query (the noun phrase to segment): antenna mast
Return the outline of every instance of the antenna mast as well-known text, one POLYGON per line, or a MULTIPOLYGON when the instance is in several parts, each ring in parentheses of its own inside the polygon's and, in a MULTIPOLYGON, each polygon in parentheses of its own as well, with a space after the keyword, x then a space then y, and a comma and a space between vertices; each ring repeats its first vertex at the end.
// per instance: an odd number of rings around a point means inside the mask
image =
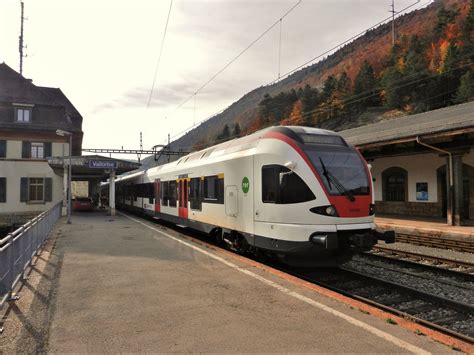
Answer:
POLYGON ((20 73, 22 76, 23 70, 23 60, 24 56, 23 52, 24 46, 24 38, 23 34, 24 30, 24 3, 25 2, 21 1, 21 28, 19 40, 19 44, 20 64, 20 73))

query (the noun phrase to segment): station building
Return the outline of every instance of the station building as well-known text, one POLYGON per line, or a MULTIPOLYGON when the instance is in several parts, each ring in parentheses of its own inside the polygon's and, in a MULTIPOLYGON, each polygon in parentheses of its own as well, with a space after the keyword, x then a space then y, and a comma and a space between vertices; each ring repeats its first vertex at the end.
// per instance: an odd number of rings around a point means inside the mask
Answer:
POLYGON ((55 131, 59 129, 72 133, 72 155, 81 155, 83 133, 82 128, 82 117, 60 89, 37 86, 4 63, 0 63, 0 223, 10 224, 21 223, 43 211, 48 209, 64 198, 64 177, 55 173, 48 164, 47 157, 54 156, 67 156, 69 152, 69 137, 58 136, 55 131))
POLYGON ((436 218, 445 218, 448 225, 474 224, 474 102, 462 104, 419 114, 402 117, 340 132, 347 141, 357 147, 372 167, 371 171, 373 176, 376 212, 379 215, 391 215, 403 217, 436 218))

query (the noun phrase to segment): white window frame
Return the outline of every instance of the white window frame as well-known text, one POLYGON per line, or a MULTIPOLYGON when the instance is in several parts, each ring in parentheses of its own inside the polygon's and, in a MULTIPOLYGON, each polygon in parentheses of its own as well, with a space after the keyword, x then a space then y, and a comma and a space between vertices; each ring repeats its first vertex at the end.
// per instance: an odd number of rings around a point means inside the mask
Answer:
POLYGON ((31 142, 31 146, 30 157, 33 159, 44 159, 44 143, 38 142, 31 142))
POLYGON ((37 203, 44 203, 45 201, 45 179, 43 178, 32 177, 32 178, 28 178, 28 202, 37 203), (31 199, 31 187, 33 186, 38 187, 42 187, 42 199, 31 199), (32 183, 32 179, 38 180, 38 182, 32 183))
POLYGON ((31 108, 25 107, 17 107, 16 110, 16 122, 30 123, 31 122, 32 110, 31 108))

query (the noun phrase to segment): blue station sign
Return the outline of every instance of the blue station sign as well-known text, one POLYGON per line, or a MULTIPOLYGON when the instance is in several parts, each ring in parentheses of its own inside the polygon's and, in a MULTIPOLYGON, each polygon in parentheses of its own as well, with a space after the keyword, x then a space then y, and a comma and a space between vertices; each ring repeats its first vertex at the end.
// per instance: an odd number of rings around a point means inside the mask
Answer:
POLYGON ((104 169, 116 169, 118 165, 117 161, 101 160, 90 160, 88 166, 89 164, 89 168, 104 169))

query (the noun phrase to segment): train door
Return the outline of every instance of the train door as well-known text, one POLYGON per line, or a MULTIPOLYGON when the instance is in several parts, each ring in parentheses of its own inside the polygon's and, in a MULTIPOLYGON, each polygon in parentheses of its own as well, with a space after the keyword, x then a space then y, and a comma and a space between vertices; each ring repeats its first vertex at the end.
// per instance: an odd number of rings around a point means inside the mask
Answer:
POLYGON ((161 184, 160 179, 156 179, 154 185, 155 205, 154 203, 155 208, 155 212, 160 212, 161 200, 161 184))
POLYGON ((185 178, 180 178, 178 183, 179 199, 179 217, 184 218, 188 218, 188 181, 187 177, 185 178))

